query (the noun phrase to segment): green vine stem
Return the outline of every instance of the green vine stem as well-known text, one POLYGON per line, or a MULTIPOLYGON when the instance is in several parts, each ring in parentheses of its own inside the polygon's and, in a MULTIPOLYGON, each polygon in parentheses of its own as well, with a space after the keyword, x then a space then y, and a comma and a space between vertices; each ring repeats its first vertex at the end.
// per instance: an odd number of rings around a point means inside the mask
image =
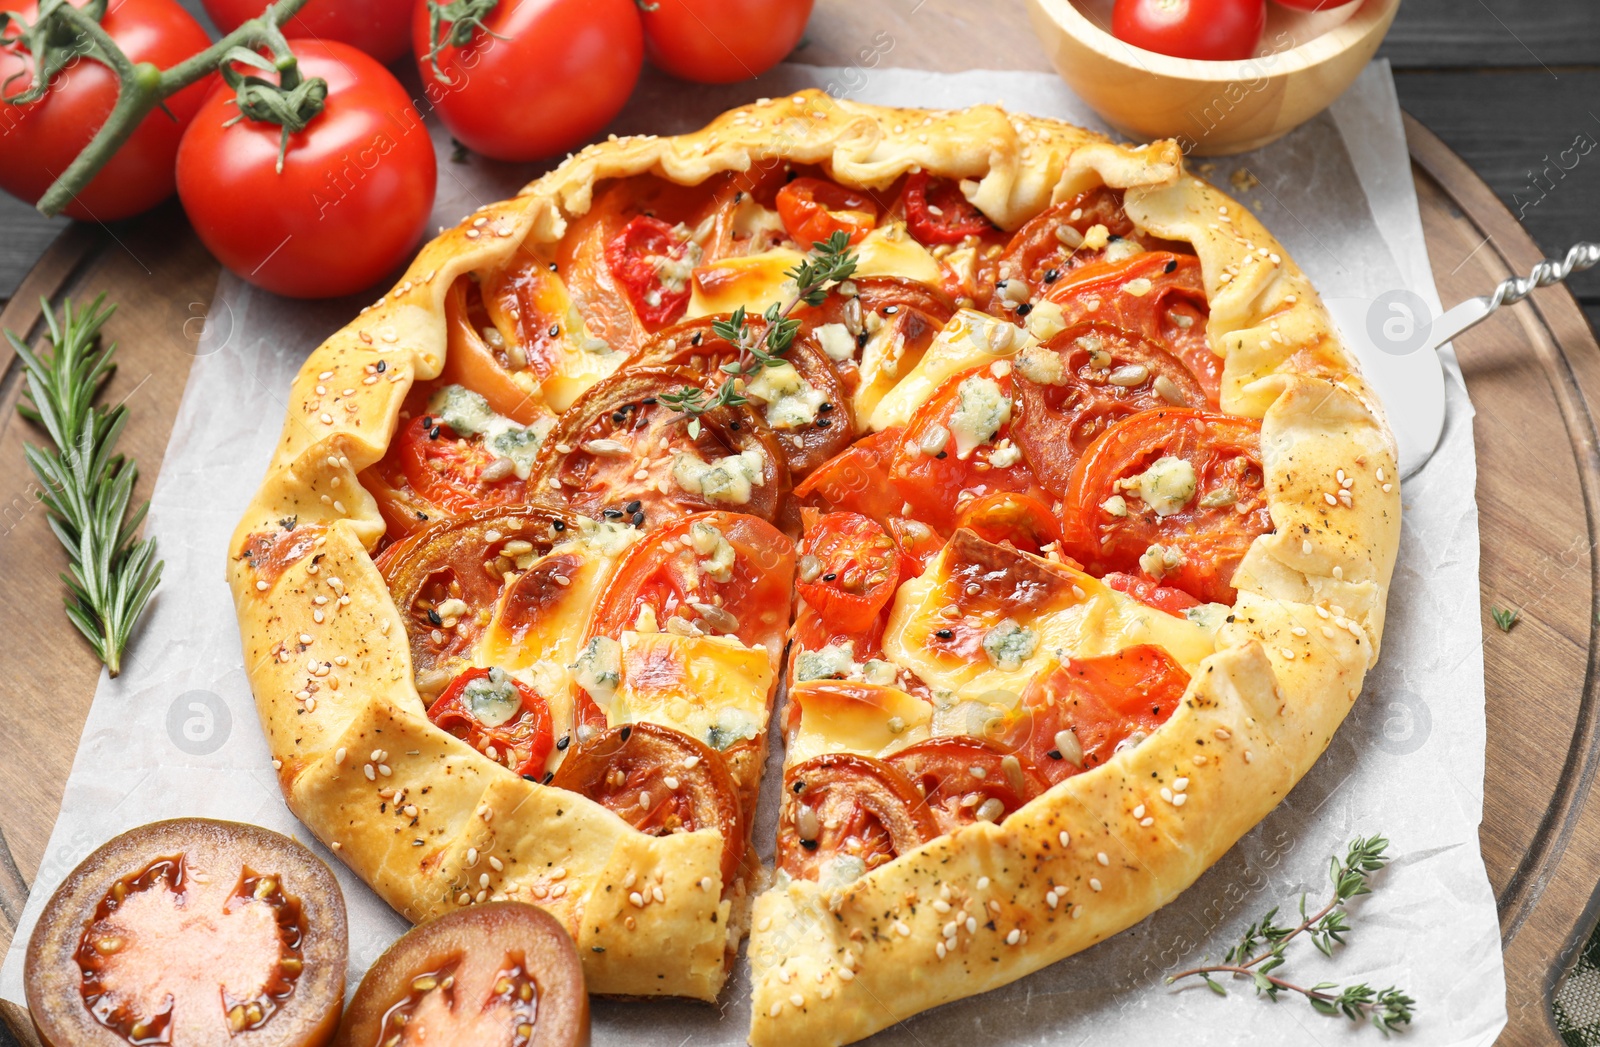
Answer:
POLYGON ((172 95, 217 71, 224 61, 239 57, 229 53, 241 48, 254 52, 263 46, 272 52, 279 66, 292 57, 280 27, 310 0, 281 0, 202 51, 163 71, 151 63, 130 61, 98 21, 105 4, 95 3, 79 8, 64 0, 43 0, 36 21, 30 26, 13 13, 0 13, 0 44, 17 44, 33 52, 36 78, 43 74, 43 83, 36 82, 28 91, 4 99, 7 104, 27 105, 48 91, 49 80, 74 57, 89 57, 102 63, 119 79, 118 98, 103 126, 37 202, 37 209, 46 216, 55 216, 93 179, 146 117, 172 95), (14 35, 5 32, 14 24, 19 27, 14 35))

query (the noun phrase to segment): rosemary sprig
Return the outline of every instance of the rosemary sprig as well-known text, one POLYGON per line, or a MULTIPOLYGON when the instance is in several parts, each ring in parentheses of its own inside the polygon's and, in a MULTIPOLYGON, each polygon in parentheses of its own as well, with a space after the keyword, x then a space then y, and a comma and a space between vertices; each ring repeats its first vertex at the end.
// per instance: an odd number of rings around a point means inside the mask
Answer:
POLYGON ((741 350, 737 359, 719 367, 726 377, 715 394, 708 394, 701 387, 687 386, 659 397, 661 403, 691 417, 688 428, 692 438, 700 433, 699 415, 715 408, 748 404, 742 393, 742 380, 766 367, 780 367, 800 327, 800 320, 789 315, 802 303, 815 307, 825 300, 831 287, 853 275, 857 262, 855 254, 849 250, 848 234, 837 230, 824 242, 814 242, 812 254, 785 274, 795 283, 795 292, 787 302, 773 302, 763 311, 764 333, 759 338, 750 326, 745 308, 741 306, 727 317, 712 321, 713 333, 741 350))
POLYGON ((1215 975, 1224 974, 1251 979, 1257 994, 1275 1001, 1282 992, 1299 993, 1320 1014, 1369 1021, 1386 1035, 1411 1022, 1415 1001, 1394 986, 1378 991, 1363 983, 1342 987, 1332 981, 1303 987, 1271 973, 1284 965, 1287 944, 1302 933, 1308 934, 1319 951, 1331 958, 1334 944, 1343 944, 1350 927, 1346 906, 1352 899, 1371 892, 1370 877, 1387 863, 1388 840, 1380 836, 1352 840, 1345 859, 1331 858, 1330 875, 1334 889, 1333 898, 1320 910, 1307 916, 1305 894, 1300 899, 1300 923, 1290 928, 1277 923, 1277 906, 1247 928, 1238 943, 1225 954, 1224 963, 1200 966, 1173 974, 1166 979, 1168 985, 1184 977, 1198 976, 1219 996, 1227 992, 1215 975))
POLYGON ((1491 615, 1495 623, 1502 632, 1509 633, 1513 626, 1517 624, 1520 619, 1520 611, 1513 609, 1494 606, 1491 610, 1491 615))
POLYGON ((88 640, 113 677, 120 672, 122 656, 131 633, 159 581, 164 563, 155 559, 155 540, 135 537, 149 504, 127 511, 138 474, 136 463, 112 452, 128 417, 124 403, 109 409, 93 402, 114 369, 115 344, 100 346, 100 329, 116 308, 103 306, 103 294, 86 310, 76 311, 68 300, 58 318, 45 301, 42 306, 49 330, 49 350, 36 353, 9 330, 5 334, 24 365, 27 403, 17 405, 20 415, 44 429, 55 449, 26 445, 26 459, 42 486, 40 498, 48 513, 50 526, 69 555, 70 571, 60 574, 69 591, 64 601, 67 616, 88 640))

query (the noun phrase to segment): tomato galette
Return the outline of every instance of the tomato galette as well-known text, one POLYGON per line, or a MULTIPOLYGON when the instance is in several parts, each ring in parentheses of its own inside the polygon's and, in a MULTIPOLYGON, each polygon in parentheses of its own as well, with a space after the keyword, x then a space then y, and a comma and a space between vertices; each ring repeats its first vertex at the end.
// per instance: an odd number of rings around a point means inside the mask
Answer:
POLYGON ((281 444, 230 550, 247 667, 286 798, 297 815, 376 891, 413 921, 492 900, 530 901, 554 913, 577 941, 591 990, 715 998, 746 932, 753 980, 752 1044, 851 1042, 918 1010, 1011 981, 1130 926, 1183 890, 1282 798, 1327 745, 1375 660, 1400 521, 1394 447, 1380 411, 1307 280, 1250 213, 1186 171, 1174 143, 1125 148, 1086 131, 989 107, 943 112, 875 108, 810 92, 736 109, 692 136, 611 140, 586 149, 509 201, 484 207, 425 247, 400 284, 313 353, 296 378, 281 444), (774 869, 763 869, 751 841, 772 720, 784 744, 774 869))

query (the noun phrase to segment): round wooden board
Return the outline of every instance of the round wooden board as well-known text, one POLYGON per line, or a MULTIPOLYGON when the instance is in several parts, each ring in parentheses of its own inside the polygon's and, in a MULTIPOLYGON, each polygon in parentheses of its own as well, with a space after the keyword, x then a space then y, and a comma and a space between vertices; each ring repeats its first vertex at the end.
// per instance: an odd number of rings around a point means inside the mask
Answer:
MULTIPOLYGON (((1488 714, 1487 774, 1481 842, 1502 922, 1510 1019, 1502 1044, 1554 1043, 1548 1002, 1557 980, 1600 916, 1600 802, 1589 797, 1600 755, 1595 663, 1600 605, 1600 561, 1594 556, 1600 519, 1600 468, 1593 405, 1600 397, 1600 348, 1572 296, 1556 287, 1497 315, 1455 343, 1475 406, 1488 714), (1487 613, 1491 604, 1519 609, 1522 617, 1508 634, 1496 629, 1487 613)), ((0 492, 0 573, 13 593, 36 594, 32 614, 14 615, 0 665, 11 684, 0 707, 0 793, 9 799, 0 810, 0 951, 6 947, 45 848, 97 677, 97 662, 58 609, 63 558, 35 501, 21 446, 38 438, 14 413, 22 385, 11 349, 0 343, 0 492)), ((171 203, 148 216, 109 231, 74 225, 53 246, 0 317, 0 327, 38 338, 40 296, 86 302, 102 292, 121 305, 106 332, 118 342, 121 365, 107 395, 133 408, 121 446, 146 466, 138 497, 146 497, 166 444, 218 270, 171 203)), ((1469 168, 1424 127, 1406 119, 1427 242, 1442 300, 1448 304, 1485 291, 1512 272, 1524 272, 1542 256, 1526 233, 1469 168)), ((945 68, 954 43, 966 30, 952 0, 925 0, 926 8, 952 8, 946 16, 881 13, 896 48, 893 64, 945 68), (930 37, 924 17, 947 27, 930 37)), ((847 6, 825 1, 843 26, 805 48, 800 57, 819 64, 852 64, 874 33, 847 6)), ((1019 4, 981 33, 991 40, 1027 30, 1019 4)), ((24 1044, 36 1043, 25 1012, 5 1003, 0 1015, 24 1044)), ((967 49, 960 64, 1005 66, 1005 56, 967 49)), ((168 578, 161 598, 180 599, 184 580, 168 578)))

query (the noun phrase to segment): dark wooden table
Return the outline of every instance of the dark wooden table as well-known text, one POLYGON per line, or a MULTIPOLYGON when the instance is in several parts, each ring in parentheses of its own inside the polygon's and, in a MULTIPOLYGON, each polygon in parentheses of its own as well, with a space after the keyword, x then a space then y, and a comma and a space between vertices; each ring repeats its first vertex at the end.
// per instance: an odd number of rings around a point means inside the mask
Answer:
MULTIPOLYGON (((1382 54, 1394 64, 1402 105, 1470 163, 1548 254, 1560 253, 1573 239, 1600 239, 1600 28, 1600 2, 1580 0, 1406 0, 1382 54)), ((902 28, 903 53, 888 56, 893 65, 954 67, 997 65, 994 46, 930 57, 917 49, 921 38, 947 35, 912 24, 923 18, 948 18, 982 37, 980 7, 935 0, 888 0, 875 16, 902 28)), ((46 221, 18 202, 0 196, 0 304, 8 299, 66 223, 46 221)), ((191 239, 188 249, 165 252, 146 282, 168 288, 203 284, 208 262, 191 239)), ((825 64, 851 52, 837 32, 819 20, 797 59, 825 64)), ((1600 270, 1578 279, 1575 288, 1592 324, 1600 320, 1600 270)), ((1009 60, 1017 68, 1045 68, 1044 60, 1025 33, 1014 33, 1016 49, 1009 60)), ((160 460, 166 429, 129 449, 153 465, 160 460)), ((179 302, 158 327, 166 332, 181 326, 188 307, 179 302)), ((159 402, 175 404, 182 382, 174 380, 173 387, 150 394, 159 402)), ((1511 236, 1497 236, 1481 245, 1480 263, 1511 236)), ((1472 258, 1477 235, 1456 245, 1463 260, 1472 258)), ((143 264, 125 256, 105 258, 106 266, 143 264)), ((25 880, 30 869, 14 869, 0 883, 25 880)), ((128 227, 124 235, 147 241, 149 231, 128 227)), ((8 1032, 0 1024, 0 1047, 14 1047, 8 1032)), ((1020 0, 1007 0, 998 6, 1020 8, 1020 0)), ((838 0, 819 0, 819 8, 837 5, 838 0)), ((199 0, 182 0, 198 12, 199 0)))

